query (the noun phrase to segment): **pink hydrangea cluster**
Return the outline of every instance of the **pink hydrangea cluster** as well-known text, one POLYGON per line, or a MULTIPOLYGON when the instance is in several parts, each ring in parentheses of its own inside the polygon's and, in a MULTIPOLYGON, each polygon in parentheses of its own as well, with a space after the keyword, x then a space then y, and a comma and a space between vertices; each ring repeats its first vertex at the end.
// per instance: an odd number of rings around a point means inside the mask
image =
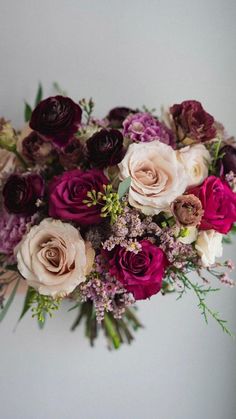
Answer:
POLYGON ((155 140, 159 140, 164 143, 173 147, 175 143, 173 132, 163 123, 149 113, 145 112, 140 112, 138 113, 129 115, 123 123, 123 135, 129 138, 133 141, 138 142, 149 142, 155 140))

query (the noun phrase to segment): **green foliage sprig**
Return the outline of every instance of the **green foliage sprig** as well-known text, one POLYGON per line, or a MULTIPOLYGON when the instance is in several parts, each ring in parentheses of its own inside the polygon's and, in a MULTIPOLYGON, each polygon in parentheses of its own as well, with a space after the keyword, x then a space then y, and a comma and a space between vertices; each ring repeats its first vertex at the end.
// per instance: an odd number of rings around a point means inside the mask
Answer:
POLYGON ((209 142, 208 149, 212 157, 212 159, 211 163, 209 167, 209 175, 218 175, 218 162, 224 155, 225 154, 221 152, 221 143, 222 143, 221 139, 217 139, 219 140, 212 143, 210 143, 209 142))
POLYGON ((89 124, 91 118, 95 105, 95 104, 92 98, 91 98, 88 100, 87 100, 84 98, 79 101, 79 104, 84 112, 86 120, 86 123, 89 124))
POLYGON ((120 201, 119 194, 113 191, 112 185, 103 185, 104 193, 93 190, 87 193, 87 199, 83 200, 83 203, 89 207, 97 205, 102 205, 101 212, 101 217, 103 218, 110 217, 111 221, 111 224, 114 224, 117 219, 118 215, 122 214, 124 203, 120 201))

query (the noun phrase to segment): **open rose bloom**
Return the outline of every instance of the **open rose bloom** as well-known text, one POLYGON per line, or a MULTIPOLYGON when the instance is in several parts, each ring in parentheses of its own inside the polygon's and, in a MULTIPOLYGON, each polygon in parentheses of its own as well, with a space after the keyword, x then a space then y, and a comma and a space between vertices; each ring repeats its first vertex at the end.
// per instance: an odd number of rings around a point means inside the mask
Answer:
POLYGON ((225 332, 230 333, 222 318, 207 306, 206 295, 218 287, 215 282, 233 286, 234 282, 225 271, 233 268, 231 261, 222 262, 223 244, 235 230, 236 216, 236 143, 222 135, 214 118, 198 101, 190 100, 171 106, 166 113, 165 121, 151 113, 123 106, 113 108, 103 119, 97 119, 92 115, 94 102, 83 99, 78 103, 65 96, 58 95, 38 101, 36 108, 32 109, 21 132, 14 130, 9 121, 0 117, 0 308, 0 321, 4 317, 17 290, 24 284, 25 299, 20 319, 29 311, 41 326, 60 308, 63 299, 76 314, 73 330, 85 319, 86 334, 92 345, 100 329, 104 330, 109 346, 117 348, 126 340, 129 344, 133 338, 133 331, 142 326, 134 310, 135 301, 154 299, 158 305, 159 296, 173 291, 180 297, 187 290, 193 290, 206 320, 211 313, 225 332))

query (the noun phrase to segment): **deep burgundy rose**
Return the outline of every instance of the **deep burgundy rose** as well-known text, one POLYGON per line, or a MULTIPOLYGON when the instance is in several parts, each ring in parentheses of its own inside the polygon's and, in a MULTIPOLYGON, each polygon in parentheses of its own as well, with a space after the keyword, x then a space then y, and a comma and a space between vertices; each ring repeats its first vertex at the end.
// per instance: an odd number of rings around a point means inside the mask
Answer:
POLYGON ((94 190, 97 192, 104 192, 103 185, 108 184, 108 180, 101 170, 94 169, 84 172, 79 169, 75 169, 75 170, 64 172, 61 176, 55 177, 49 187, 49 215, 54 218, 73 221, 83 226, 100 223, 102 220, 101 215, 100 217, 102 205, 93 205, 88 207, 83 201, 88 199, 87 192, 94 190))
POLYGON ((223 156, 221 160, 220 161, 222 170, 224 174, 228 174, 231 170, 235 175, 236 173, 236 148, 230 145, 226 145, 220 150, 220 154, 223 154, 223 156))
POLYGON ((178 136, 181 142, 185 137, 190 137, 190 138, 199 142, 202 142, 210 140, 216 136, 216 130, 214 124, 214 118, 208 113, 204 110, 200 102, 193 100, 188 100, 178 104, 173 105, 170 109, 176 128, 178 136))
POLYGON ((84 148, 77 137, 73 137, 64 148, 60 149, 59 154, 59 159, 61 164, 65 169, 70 170, 76 168, 80 162, 83 157, 84 153, 84 148))
POLYGON ((193 194, 199 198, 201 202, 204 211, 201 222, 199 228, 205 230, 213 229, 220 233, 225 234, 229 232, 232 227, 233 223, 236 222, 236 193, 233 192, 227 183, 218 178, 214 176, 211 176, 206 179, 202 185, 192 189, 187 193, 193 194))
POLYGON ((40 102, 33 111, 30 122, 30 127, 44 136, 52 140, 57 146, 61 147, 65 146, 76 131, 77 131, 81 121, 82 110, 79 105, 72 101, 70 98, 58 95, 54 97, 50 97, 40 102))
POLYGON ((120 131, 113 129, 109 130, 103 129, 94 134, 89 140, 88 138, 86 145, 87 145, 88 159, 90 163, 94 166, 102 169, 119 163, 123 157, 123 136, 120 131))
POLYGON ((111 109, 107 117, 109 124, 112 128, 122 128, 123 121, 125 120, 128 115, 137 112, 127 107, 116 107, 112 109, 111 109))
POLYGON ((162 285, 162 280, 167 263, 166 256, 162 250, 147 240, 143 240, 139 243, 142 245, 142 250, 136 254, 133 252, 128 251, 124 248, 119 246, 116 247, 113 252, 105 252, 105 255, 108 259, 110 274, 116 277, 123 285, 127 290, 133 294, 136 300, 146 299, 159 292, 162 285))
POLYGON ((4 187, 3 191, 4 203, 6 208, 8 212, 18 214, 24 216, 31 215, 35 213, 38 209, 36 204, 37 200, 42 198, 44 193, 44 182, 42 178, 39 174, 31 173, 23 175, 14 174, 10 175, 4 187))
POLYGON ((22 144, 22 154, 27 160, 33 164, 40 163, 38 164, 43 164, 51 157, 53 157, 53 153, 54 153, 53 147, 50 141, 48 141, 43 137, 35 131, 32 131, 27 137, 23 139, 22 144))

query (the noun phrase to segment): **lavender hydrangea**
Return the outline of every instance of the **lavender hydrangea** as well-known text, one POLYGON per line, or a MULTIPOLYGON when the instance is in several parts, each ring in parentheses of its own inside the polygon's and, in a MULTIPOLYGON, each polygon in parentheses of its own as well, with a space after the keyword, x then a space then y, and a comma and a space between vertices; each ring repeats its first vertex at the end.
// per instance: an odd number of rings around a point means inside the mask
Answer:
POLYGON ((167 126, 149 113, 145 112, 141 112, 129 115, 123 123, 123 135, 129 138, 135 142, 149 142, 154 140, 158 140, 164 143, 173 147, 173 149, 175 145, 175 141, 173 133, 167 126))
POLYGON ((18 244, 21 240, 23 236, 28 230, 28 229, 32 224, 32 217, 27 217, 19 216, 15 214, 10 214, 4 211, 0 215, 0 253, 4 254, 6 263, 9 264, 15 263, 14 249, 18 244))

